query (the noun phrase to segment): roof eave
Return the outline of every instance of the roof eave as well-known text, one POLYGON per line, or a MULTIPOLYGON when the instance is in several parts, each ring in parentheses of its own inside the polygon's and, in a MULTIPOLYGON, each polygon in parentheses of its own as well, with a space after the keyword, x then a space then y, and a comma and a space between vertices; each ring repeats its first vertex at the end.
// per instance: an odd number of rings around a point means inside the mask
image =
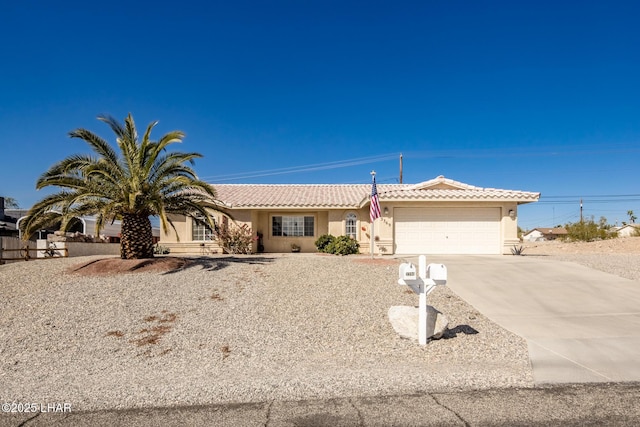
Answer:
POLYGON ((489 202, 493 203, 500 202, 500 203, 507 202, 514 202, 518 204, 537 202, 537 198, 533 199, 527 198, 500 198, 492 197, 494 198, 471 197, 467 198, 461 197, 457 198, 447 197, 435 198, 431 197, 419 198, 413 198, 409 197, 405 198, 396 198, 380 199, 380 203, 385 202, 387 203, 392 202, 489 202))
POLYGON ((289 205, 236 205, 228 209, 235 210, 247 210, 251 209, 262 210, 321 210, 344 209, 359 209, 359 206, 345 205, 297 205, 293 206, 289 205))

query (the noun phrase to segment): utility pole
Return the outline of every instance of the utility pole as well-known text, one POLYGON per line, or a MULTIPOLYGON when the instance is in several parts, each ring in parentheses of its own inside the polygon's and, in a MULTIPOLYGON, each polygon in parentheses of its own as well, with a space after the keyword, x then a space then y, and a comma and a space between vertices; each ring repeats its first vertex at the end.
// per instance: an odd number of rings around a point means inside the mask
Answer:
POLYGON ((403 156, 401 152, 400 154, 400 162, 399 179, 399 183, 402 184, 403 182, 403 156))

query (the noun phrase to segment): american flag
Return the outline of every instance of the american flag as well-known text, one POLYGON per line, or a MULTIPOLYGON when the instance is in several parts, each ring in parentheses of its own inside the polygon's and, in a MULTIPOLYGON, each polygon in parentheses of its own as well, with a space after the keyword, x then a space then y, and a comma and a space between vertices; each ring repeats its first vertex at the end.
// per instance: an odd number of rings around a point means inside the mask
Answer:
POLYGON ((375 177, 373 177, 372 191, 371 193, 370 214, 371 223, 381 216, 381 212, 380 208, 379 199, 376 186, 375 177))

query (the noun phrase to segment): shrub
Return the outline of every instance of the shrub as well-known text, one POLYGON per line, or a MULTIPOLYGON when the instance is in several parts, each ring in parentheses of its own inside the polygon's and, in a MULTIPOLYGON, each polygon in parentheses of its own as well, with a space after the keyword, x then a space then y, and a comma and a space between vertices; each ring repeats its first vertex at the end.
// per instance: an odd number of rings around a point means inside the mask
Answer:
POLYGON ((317 237, 319 238, 315 241, 315 245, 319 252, 328 252, 327 249, 335 240, 335 237, 332 235, 327 234, 317 237))
POLYGON ((170 249, 166 247, 162 246, 158 243, 153 247, 154 254, 168 254, 170 253, 170 249))
POLYGON ((244 224, 240 226, 232 224, 224 224, 226 225, 216 227, 214 234, 220 245, 226 253, 233 254, 250 254, 252 250, 252 243, 254 239, 251 228, 244 224))
POLYGON ((524 246, 519 246, 519 247, 515 245, 511 248, 511 253, 518 256, 523 255, 525 249, 524 246))
POLYGON ((565 229, 567 230, 567 236, 569 240, 576 241, 589 241, 602 240, 617 237, 617 233, 612 233, 609 229, 610 227, 606 225, 606 219, 601 218, 600 223, 596 223, 591 217, 591 219, 565 225, 565 229))
POLYGON ((354 239, 348 236, 340 236, 336 237, 332 235, 321 235, 316 241, 315 244, 319 251, 321 252, 339 255, 347 255, 359 253, 359 243, 354 239))
POLYGON ((359 243, 354 239, 348 236, 339 236, 334 239, 334 241, 328 245, 325 252, 334 254, 339 255, 346 255, 355 254, 359 253, 359 243))

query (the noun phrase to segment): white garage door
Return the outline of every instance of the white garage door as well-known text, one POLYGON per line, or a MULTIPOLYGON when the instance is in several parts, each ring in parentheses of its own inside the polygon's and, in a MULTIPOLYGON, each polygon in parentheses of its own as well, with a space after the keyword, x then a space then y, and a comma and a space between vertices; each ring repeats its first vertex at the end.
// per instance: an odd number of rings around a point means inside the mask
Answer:
POLYGON ((501 254, 501 245, 500 208, 395 208, 394 213, 396 254, 501 254))

